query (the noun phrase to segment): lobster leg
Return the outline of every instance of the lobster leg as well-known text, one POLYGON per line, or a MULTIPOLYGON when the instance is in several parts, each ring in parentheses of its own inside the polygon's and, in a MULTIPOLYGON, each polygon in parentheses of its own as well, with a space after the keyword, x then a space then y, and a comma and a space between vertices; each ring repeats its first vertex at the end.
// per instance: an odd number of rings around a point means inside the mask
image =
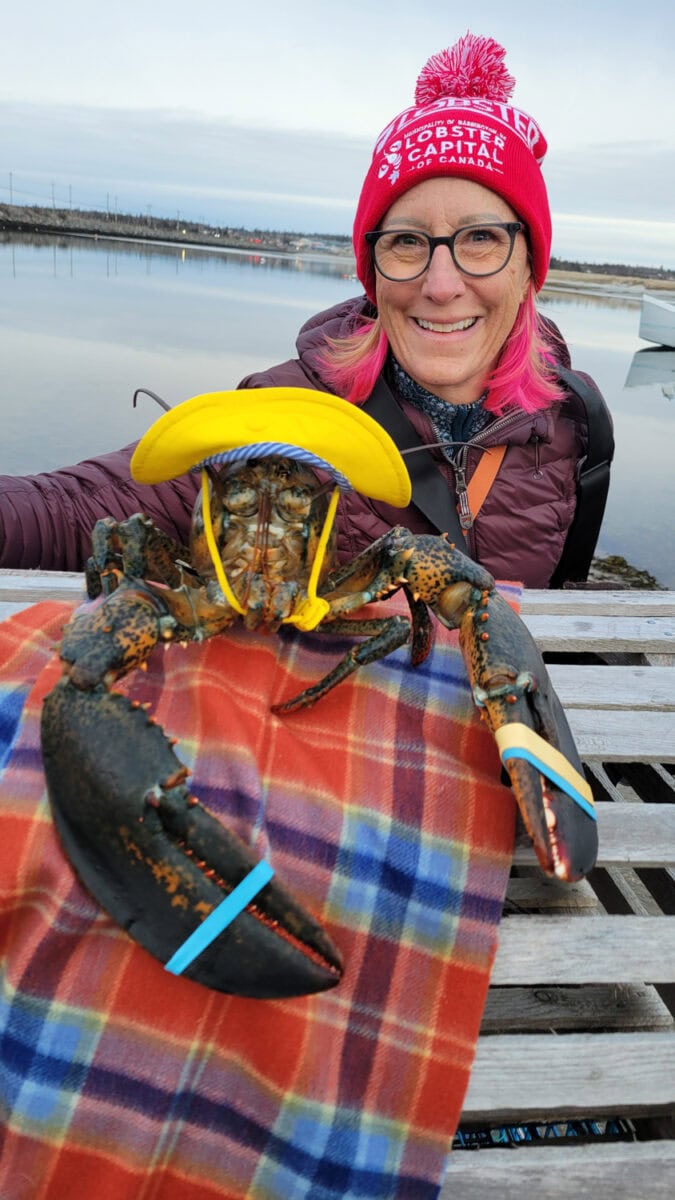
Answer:
POLYGON ((92 554, 86 565, 87 593, 92 600, 102 593, 108 595, 117 588, 120 576, 140 579, 153 578, 172 588, 179 587, 182 581, 182 570, 178 563, 184 564, 190 553, 161 530, 143 513, 137 513, 120 523, 106 517, 97 521, 92 534, 92 554))
POLYGON ((404 617, 394 616, 390 618, 377 618, 358 620, 335 620, 324 631, 332 634, 369 635, 367 640, 350 649, 336 667, 315 684, 285 702, 273 706, 271 711, 278 715, 286 715, 314 704, 336 686, 362 666, 380 660, 408 641, 410 637, 410 622, 404 617))
POLYGON ((315 703, 337 685, 362 666, 378 661, 411 640, 411 661, 416 667, 428 656, 433 642, 433 633, 427 606, 407 585, 405 572, 410 554, 411 536, 407 531, 396 528, 386 534, 352 561, 331 573, 325 581, 322 596, 331 606, 323 631, 330 634, 346 634, 350 636, 366 636, 368 640, 351 649, 330 673, 317 683, 296 696, 272 709, 278 715, 286 715, 315 703), (344 615, 357 611, 370 602, 390 595, 403 586, 410 611, 410 619, 401 616, 351 619, 344 615))

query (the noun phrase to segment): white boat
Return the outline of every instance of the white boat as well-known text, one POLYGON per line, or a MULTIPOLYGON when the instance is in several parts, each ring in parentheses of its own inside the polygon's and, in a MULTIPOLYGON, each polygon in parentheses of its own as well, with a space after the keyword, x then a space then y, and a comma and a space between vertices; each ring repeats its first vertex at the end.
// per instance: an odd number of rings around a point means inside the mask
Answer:
POLYGON ((675 348, 675 303, 644 294, 642 298, 642 306, 639 329, 639 336, 645 340, 661 345, 675 348))

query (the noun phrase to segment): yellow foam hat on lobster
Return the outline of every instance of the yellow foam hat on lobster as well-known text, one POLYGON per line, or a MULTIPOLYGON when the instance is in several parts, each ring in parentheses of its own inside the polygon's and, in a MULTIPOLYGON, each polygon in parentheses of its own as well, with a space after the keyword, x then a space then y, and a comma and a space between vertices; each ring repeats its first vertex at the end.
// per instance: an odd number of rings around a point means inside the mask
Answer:
POLYGON ((411 482, 399 450, 385 429, 357 407, 334 395, 303 388, 279 387, 207 393, 197 396, 168 411, 153 424, 140 441, 131 459, 131 474, 137 482, 155 485, 210 462, 226 462, 235 458, 271 455, 305 457, 308 463, 329 470, 342 487, 350 487, 363 494, 403 508, 411 499, 411 482))

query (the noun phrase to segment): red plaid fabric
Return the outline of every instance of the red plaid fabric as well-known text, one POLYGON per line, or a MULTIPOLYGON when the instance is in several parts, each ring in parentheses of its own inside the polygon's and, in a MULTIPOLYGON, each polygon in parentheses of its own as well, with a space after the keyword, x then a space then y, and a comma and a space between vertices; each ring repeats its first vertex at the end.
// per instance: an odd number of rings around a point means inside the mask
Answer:
POLYGON ((38 730, 41 701, 60 673, 52 651, 69 606, 45 603, 0 624, 0 724, 7 760, 0 783, 0 1098, 3 1120, 0 1153, 0 1197, 10 1200, 306 1200, 430 1200, 437 1197, 471 1069, 513 848, 514 804, 501 782, 497 751, 475 712, 455 636, 440 629, 431 658, 414 671, 404 649, 360 671, 313 708, 279 720, 268 707, 321 677, 347 647, 346 641, 292 631, 265 638, 239 630, 200 646, 155 651, 147 671, 125 681, 124 690, 150 706, 193 772, 192 789, 208 807, 255 848, 325 925, 346 958, 345 978, 331 993, 282 1001, 253 1001, 216 993, 169 973, 114 925, 76 879, 54 833, 41 767, 38 730))

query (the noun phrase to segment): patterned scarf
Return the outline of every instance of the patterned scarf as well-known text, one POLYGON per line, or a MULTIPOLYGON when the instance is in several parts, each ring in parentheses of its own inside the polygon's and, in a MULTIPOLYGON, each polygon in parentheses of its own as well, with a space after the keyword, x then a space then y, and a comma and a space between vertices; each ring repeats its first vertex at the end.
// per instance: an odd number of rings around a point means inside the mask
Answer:
MULTIPOLYGON (((438 441, 464 443, 468 441, 489 424, 492 418, 491 414, 484 409, 483 404, 488 392, 484 393, 476 403, 465 405, 453 405, 438 397, 411 378, 391 354, 390 359, 396 387, 405 400, 430 418, 438 441)), ((456 449, 452 446, 442 447, 442 453, 451 462, 456 449)))
MULTIPOLYGON (((40 702, 61 674, 53 649, 71 607, 48 601, 0 623, 0 732, 7 760, 0 778, 0 1098, 0 1196, 13 1200, 387 1200, 436 1200, 468 1083, 493 959, 512 850, 515 805, 501 784, 497 751, 475 711, 455 635, 439 628, 434 650, 423 666, 412 670, 405 648, 359 671, 312 708, 279 720, 268 707, 321 677, 345 653, 350 641, 294 631, 267 638, 238 628, 203 644, 154 651, 147 671, 132 674, 119 688, 150 707, 193 772, 191 784, 204 803, 257 849, 327 928, 345 955, 346 976, 331 993, 282 1001, 255 1001, 220 994, 168 973, 108 919, 75 877, 54 832, 41 766, 39 735, 40 702)), ((406 612, 405 601, 397 597, 373 613, 406 612)))

